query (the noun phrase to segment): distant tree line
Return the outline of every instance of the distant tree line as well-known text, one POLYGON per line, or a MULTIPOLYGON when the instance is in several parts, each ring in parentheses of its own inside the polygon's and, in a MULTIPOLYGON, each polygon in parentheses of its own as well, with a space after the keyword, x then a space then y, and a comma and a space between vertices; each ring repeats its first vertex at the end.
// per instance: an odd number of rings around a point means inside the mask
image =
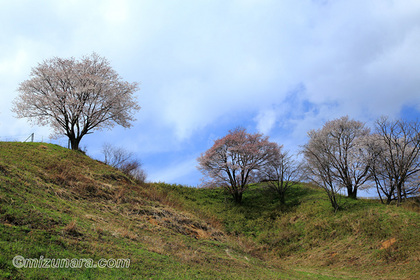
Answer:
MULTIPOLYGON (((321 129, 308 131, 309 141, 302 147, 303 163, 298 163, 288 151, 284 151, 282 145, 269 141, 268 137, 258 133, 252 134, 241 128, 230 131, 226 136, 215 141, 214 145, 198 158, 199 168, 204 175, 206 184, 212 186, 221 186, 227 190, 236 202, 240 203, 249 183, 265 181, 268 189, 273 190, 284 204, 286 191, 300 180, 308 179, 325 190, 333 208, 337 211, 340 207, 336 194, 345 189, 348 197, 356 199, 359 188, 370 186, 375 187, 382 202, 388 204, 395 200, 399 204, 408 197, 419 193, 420 147, 420 125, 418 121, 390 120, 385 117, 377 119, 373 133, 363 122, 350 119, 346 116, 327 122, 321 129)), ((22 82, 17 90, 21 93, 14 101, 13 112, 20 118, 28 118, 35 123, 42 125, 50 125, 53 130, 53 135, 64 135, 68 137, 72 149, 80 150, 80 139, 96 130, 111 128, 116 124, 125 127, 131 127, 135 114, 140 108, 134 95, 138 88, 138 84, 123 81, 106 59, 94 53, 79 60, 73 59, 52 58, 41 63, 32 69, 29 79, 22 82)), ((132 154, 111 146, 104 146, 105 162, 141 180, 145 175, 138 160, 133 159, 132 154)))
POLYGON ((420 125, 418 121, 390 120, 385 116, 376 121, 373 132, 362 122, 350 119, 346 116, 338 119, 326 122, 321 129, 308 131, 309 142, 302 146, 303 162, 298 163, 288 151, 284 151, 282 145, 269 141, 268 137, 258 133, 252 134, 241 128, 230 131, 226 136, 215 141, 214 145, 198 158, 199 169, 204 175, 204 181, 206 185, 223 187, 231 194, 235 202, 241 203, 243 194, 250 183, 263 181, 267 187, 279 195, 280 201, 284 203, 287 190, 293 185, 303 180, 309 180, 326 191, 331 205, 335 211, 341 208, 337 198, 339 193, 344 190, 349 198, 357 199, 358 189, 372 187, 376 188, 380 201, 389 204, 394 200, 399 204, 410 196, 419 194, 420 176, 420 125))

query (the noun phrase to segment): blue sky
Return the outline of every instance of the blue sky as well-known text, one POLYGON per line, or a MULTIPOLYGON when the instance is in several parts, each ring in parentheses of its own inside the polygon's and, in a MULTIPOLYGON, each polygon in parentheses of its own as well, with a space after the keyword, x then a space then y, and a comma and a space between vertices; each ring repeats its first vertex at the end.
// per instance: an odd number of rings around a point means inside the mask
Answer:
POLYGON ((420 114, 420 0, 339 0, 333 1, 323 0, 210 0, 92 1, 88 0, 58 1, 0 1, 0 140, 24 140, 34 131, 37 142, 42 140, 66 145, 66 138, 49 140, 49 127, 33 127, 24 119, 16 119, 10 111, 19 83, 28 78, 31 68, 46 59, 54 57, 80 57, 95 52, 109 60, 113 68, 127 81, 140 83, 140 91, 136 93, 142 109, 138 112, 133 128, 125 129, 119 127, 94 133, 83 139, 81 144, 93 158, 102 159, 101 148, 105 141, 133 152, 142 161, 150 180, 197 186, 202 175, 196 169, 196 158, 211 146, 214 140, 223 136, 231 129, 241 125, 252 132, 262 132, 289 150, 296 151, 307 141, 306 132, 321 127, 325 121, 346 115, 371 125, 376 118, 382 115, 393 117, 417 118, 420 114))

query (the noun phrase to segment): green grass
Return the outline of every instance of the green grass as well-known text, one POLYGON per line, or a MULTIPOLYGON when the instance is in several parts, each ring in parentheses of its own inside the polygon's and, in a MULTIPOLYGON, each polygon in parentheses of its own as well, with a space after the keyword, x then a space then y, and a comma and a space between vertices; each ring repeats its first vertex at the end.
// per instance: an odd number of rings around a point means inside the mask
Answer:
POLYGON ((119 171, 80 153, 54 145, 39 143, 16 143, 0 142, 0 279, 7 279, 356 279, 420 279, 419 267, 420 253, 418 242, 420 218, 418 205, 414 202, 401 207, 383 205, 376 201, 343 199, 344 210, 334 213, 323 191, 312 186, 303 184, 292 188, 287 195, 285 205, 259 185, 252 185, 244 195, 242 205, 237 205, 220 189, 198 189, 161 183, 139 184, 119 171), (95 261, 102 259, 130 259, 130 268, 62 268, 50 269, 13 267, 12 260, 17 254, 27 258, 89 258, 95 261))
POLYGON ((246 239, 250 243, 248 251, 258 257, 267 256, 273 261, 278 261, 289 267, 302 267, 303 271, 314 269, 328 275, 328 271, 341 274, 345 277, 382 278, 384 274, 391 279, 417 279, 420 275, 419 263, 420 259, 420 248, 418 240, 420 236, 420 225, 419 204, 414 202, 407 203, 405 208, 392 205, 384 205, 376 200, 340 198, 344 209, 335 213, 332 209, 326 195, 322 190, 307 184, 302 184, 293 188, 288 192, 285 205, 281 204, 278 198, 265 190, 259 185, 253 185, 245 194, 241 205, 234 205, 221 189, 195 189, 177 186, 166 187, 173 196, 178 198, 188 210, 205 219, 216 220, 220 222, 227 233, 246 239), (387 248, 387 240, 392 244, 387 248))
POLYGON ((249 256, 238 246, 229 242, 229 236, 192 214, 182 210, 178 202, 173 202, 152 184, 139 185, 120 172, 82 154, 53 145, 34 143, 0 143, 0 252, 0 278, 5 279, 190 279, 269 279, 287 277, 287 273, 277 266, 267 267, 260 259, 249 256), (17 268, 12 265, 12 259, 18 255, 28 258, 90 258, 96 261, 103 259, 131 259, 130 267, 126 269, 96 268, 63 268, 51 269, 17 268))

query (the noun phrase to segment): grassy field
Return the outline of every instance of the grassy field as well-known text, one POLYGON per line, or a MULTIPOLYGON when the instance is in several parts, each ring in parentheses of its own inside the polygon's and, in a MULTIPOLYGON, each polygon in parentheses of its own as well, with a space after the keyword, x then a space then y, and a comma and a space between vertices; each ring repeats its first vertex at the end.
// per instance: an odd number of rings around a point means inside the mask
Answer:
POLYGON ((241 205, 236 205, 219 189, 197 189, 161 183, 139 184, 119 171, 79 153, 54 145, 39 143, 16 143, 0 142, 0 279, 7 279, 386 279, 420 279, 420 249, 418 245, 420 221, 419 206, 415 201, 407 202, 401 207, 383 205, 376 201, 342 199, 345 209, 336 213, 332 211, 324 192, 310 185, 302 184, 290 190, 284 206, 261 185, 252 185, 245 194, 241 205), (60 268, 16 268, 11 261, 17 255, 30 259, 92 259, 95 264, 101 259, 130 259, 129 268, 64 267, 60 268))

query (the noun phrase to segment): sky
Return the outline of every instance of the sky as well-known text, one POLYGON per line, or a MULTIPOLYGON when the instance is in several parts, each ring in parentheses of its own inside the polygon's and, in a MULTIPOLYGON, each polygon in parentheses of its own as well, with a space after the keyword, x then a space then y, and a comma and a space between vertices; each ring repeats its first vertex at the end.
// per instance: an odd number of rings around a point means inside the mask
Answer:
POLYGON ((12 1, 0 0, 0 141, 12 140, 23 141, 32 133, 36 134, 34 140, 67 145, 66 138, 50 139, 51 128, 34 126, 25 119, 17 119, 11 111, 12 102, 18 95, 17 89, 37 64, 53 57, 68 58, 80 58, 94 52, 106 58, 124 80, 141 84, 136 94, 141 108, 131 129, 115 127, 111 130, 96 131, 82 139, 81 145, 91 157, 101 160, 103 156, 101 150, 104 142, 127 149, 141 160, 150 180, 198 187, 202 175, 197 169, 197 158, 230 130, 240 126, 253 133, 258 131, 293 152, 299 151, 300 146, 307 142, 307 131, 321 127, 325 122, 345 115, 371 126, 378 117, 386 115, 392 118, 416 118, 420 116, 420 1, 416 0, 210 0, 131 0, 12 1))

